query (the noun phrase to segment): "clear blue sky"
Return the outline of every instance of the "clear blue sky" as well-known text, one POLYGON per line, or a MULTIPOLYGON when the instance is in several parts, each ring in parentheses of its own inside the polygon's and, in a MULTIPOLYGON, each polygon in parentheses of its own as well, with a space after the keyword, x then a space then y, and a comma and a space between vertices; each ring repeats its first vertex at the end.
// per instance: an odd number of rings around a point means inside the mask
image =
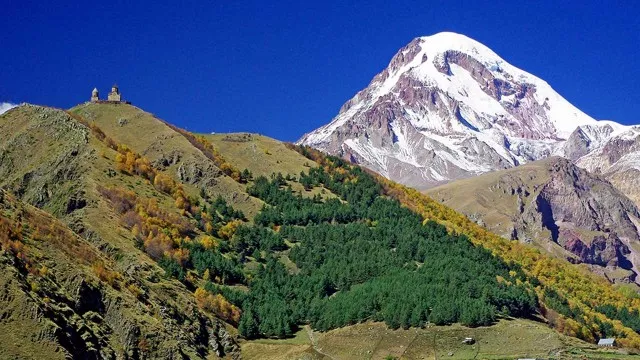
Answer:
POLYGON ((222 0, 189 2, 137 1, 63 1, 53 2, 11 0, 3 5, 0 27, 0 101, 27 102, 66 108, 87 100, 96 85, 104 96, 114 81, 118 82, 125 98, 166 120, 193 131, 208 132, 251 131, 290 141, 331 120, 343 103, 368 84, 372 77, 384 68, 397 50, 415 37, 445 31, 459 32, 486 44, 509 62, 546 80, 564 97, 591 116, 631 124, 640 124, 640 1, 528 1, 524 5, 517 1, 365 1, 359 2, 297 1, 287 2, 222 0))

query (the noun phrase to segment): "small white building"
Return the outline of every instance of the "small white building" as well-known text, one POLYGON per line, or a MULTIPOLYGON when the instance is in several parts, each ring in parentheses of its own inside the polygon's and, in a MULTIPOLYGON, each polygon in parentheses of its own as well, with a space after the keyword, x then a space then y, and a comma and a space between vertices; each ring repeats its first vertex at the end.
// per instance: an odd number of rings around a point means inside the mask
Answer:
POLYGON ((615 345, 615 338, 604 338, 606 339, 601 339, 599 340, 597 345, 603 347, 614 347, 615 345))
POLYGON ((91 98, 91 102, 98 102, 99 100, 99 93, 97 88, 94 88, 92 92, 91 98))

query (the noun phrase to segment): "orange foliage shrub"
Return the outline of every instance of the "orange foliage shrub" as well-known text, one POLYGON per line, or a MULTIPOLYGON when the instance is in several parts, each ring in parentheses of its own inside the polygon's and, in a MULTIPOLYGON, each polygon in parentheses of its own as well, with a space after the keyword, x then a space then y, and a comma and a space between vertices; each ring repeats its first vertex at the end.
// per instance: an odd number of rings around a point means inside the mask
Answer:
POLYGON ((184 248, 178 248, 170 254, 169 255, 172 259, 176 261, 181 267, 185 267, 187 262, 188 262, 190 255, 190 253, 188 249, 184 248))
POLYGON ((163 233, 160 233, 156 235, 150 233, 144 243, 144 248, 146 253, 152 258, 157 261, 166 255, 170 255, 173 249, 174 245, 173 240, 163 233))
POLYGON ((21 225, 11 221, 5 217, 0 217, 0 248, 12 255, 19 260, 20 260, 27 270, 33 268, 31 260, 27 255, 29 251, 23 242, 23 229, 21 225))
POLYGON ((205 249, 211 249, 216 248, 220 245, 219 244, 217 240, 211 236, 205 235, 199 239, 200 244, 202 244, 205 249))
POLYGON ((170 177, 164 174, 157 174, 155 178, 153 183, 156 188, 157 189, 165 193, 171 193, 171 192, 175 186, 175 181, 170 177))
POLYGON ((120 287, 119 283, 122 281, 122 276, 117 272, 107 269, 101 261, 97 261, 99 262, 94 263, 92 267, 93 271, 100 280, 106 282, 114 288, 119 289, 120 287))
POLYGON ((118 152, 116 155, 116 170, 127 173, 131 175, 137 175, 153 182, 157 174, 156 170, 151 165, 150 161, 146 158, 132 151, 124 145, 117 145, 116 151, 118 152))
POLYGON ((178 214, 166 212, 159 208, 156 199, 142 199, 133 192, 116 188, 108 188, 98 185, 98 191, 110 201, 114 208, 121 216, 120 221, 125 228, 130 229, 135 237, 143 242, 145 251, 151 258, 158 260, 165 256, 173 258, 182 266, 188 259, 188 251, 175 248, 181 243, 183 238, 194 231, 194 226, 186 219, 178 214))

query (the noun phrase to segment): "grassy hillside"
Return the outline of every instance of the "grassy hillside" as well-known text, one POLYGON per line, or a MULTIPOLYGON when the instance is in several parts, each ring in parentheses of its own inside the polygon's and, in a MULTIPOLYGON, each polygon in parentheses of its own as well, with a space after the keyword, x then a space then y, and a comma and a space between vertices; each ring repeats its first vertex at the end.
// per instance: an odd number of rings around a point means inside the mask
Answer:
POLYGON ((232 134, 223 134, 205 135, 211 141, 225 158, 229 159, 240 169, 249 168, 255 176, 269 176, 275 172, 280 172, 284 175, 290 175, 297 176, 302 171, 307 172, 309 168, 317 166, 317 164, 294 151, 286 147, 284 143, 258 134, 242 133, 236 133, 232 134))
POLYGON ((185 136, 151 114, 133 106, 124 104, 102 104, 86 103, 70 109, 70 113, 77 115, 89 123, 94 124, 118 144, 124 144, 132 150, 148 159, 153 166, 169 174, 184 185, 187 194, 194 196, 204 187, 209 197, 214 197, 220 195, 240 209, 250 214, 254 214, 260 207, 261 203, 249 197, 243 196, 245 187, 227 176, 199 149, 194 146, 185 136))
POLYGON ((599 359, 633 359, 638 357, 623 350, 602 350, 591 344, 559 334, 541 323, 528 320, 502 320, 490 327, 469 328, 458 325, 393 330, 381 323, 368 322, 321 333, 313 331, 307 326, 290 339, 276 340, 267 339, 241 343, 243 357, 250 359, 279 360, 290 359, 404 359, 504 359, 537 358, 572 359, 576 358, 599 359), (472 337, 476 343, 468 345, 462 342, 467 337, 472 337))
MULTIPOLYGON (((55 351, 61 354, 112 354, 116 357, 145 355, 151 358, 238 356, 237 334, 254 340, 242 342, 242 356, 252 359, 278 354, 283 358, 349 357, 346 337, 370 358, 392 356, 421 357, 447 350, 462 358, 469 348, 458 345, 460 333, 469 332, 491 346, 481 350, 485 357, 500 357, 501 351, 520 338, 540 347, 542 335, 552 339, 537 354, 549 353, 557 345, 563 352, 574 346, 590 351, 585 343, 565 338, 539 322, 503 319, 544 317, 559 331, 591 341, 608 333, 622 338, 623 344, 636 348, 637 302, 568 263, 551 261, 527 246, 519 247, 480 228, 458 214, 411 190, 386 182, 342 161, 253 134, 197 135, 178 129, 135 107, 122 104, 83 104, 68 111, 23 105, 0 116, 0 186, 12 194, 4 216, 18 234, 7 240, 2 255, 12 259, 1 280, 8 284, 0 295, 16 318, 10 322, 0 321, 1 326, 19 326, 18 333, 52 333, 25 317, 14 299, 40 308, 63 303, 72 310, 59 307, 46 314, 56 324, 67 323, 81 335, 71 343, 55 336, 41 336, 33 354, 55 351), (47 220, 53 228, 60 228, 57 242, 37 241, 44 220, 35 220, 11 209, 25 207, 27 212, 49 216, 25 203, 52 213, 58 220, 47 220), (32 250, 34 264, 25 261, 16 239, 32 250), (427 340, 434 330, 443 334, 432 348, 427 340), (603 294, 588 302, 585 293, 603 294), (515 335, 498 340, 497 333, 511 333, 515 335), (54 279, 48 288, 39 279, 54 279), (379 345, 369 349, 373 336, 379 345)), ((19 357, 20 341, 0 338, 15 345, 2 348, 19 357)))
MULTIPOLYGON (((114 290, 114 294, 134 294, 133 300, 99 311, 109 334, 98 347, 96 351, 110 351, 115 355, 140 353, 144 347, 155 357, 170 357, 180 352, 195 357, 235 352, 235 342, 226 331, 227 325, 215 320, 215 314, 199 306, 194 295, 194 285, 173 280, 157 262, 165 254, 172 254, 180 237, 201 238, 201 232, 189 226, 185 233, 164 237, 162 231, 174 228, 172 219, 188 223, 194 220, 176 205, 177 201, 194 200, 200 192, 199 182, 208 181, 211 186, 206 188, 206 197, 212 201, 220 194, 252 212, 262 205, 243 191, 244 185, 228 178, 182 136, 151 116, 132 106, 105 105, 83 108, 83 114, 95 119, 90 122, 79 115, 45 107, 21 106, 0 117, 2 152, 0 171, 3 175, 0 185, 25 201, 50 212, 59 218, 105 259, 103 265, 106 270, 136 280, 114 290), (137 213, 149 220, 144 240, 139 230, 128 227, 119 207, 100 189, 108 189, 136 196, 133 205, 137 213), (155 145, 145 144, 157 152, 152 152, 126 136, 139 131, 153 133, 155 145), (111 120, 116 124, 120 116, 130 116, 141 121, 142 128, 124 130, 119 126, 110 129, 111 120), (196 164, 194 172, 201 178, 188 180, 190 164, 196 164), (134 170, 127 168, 127 155, 135 154, 134 170), (167 164, 162 154, 172 154, 176 160, 167 164), (154 160, 142 156, 137 151, 151 152, 154 160), (122 309, 139 309, 140 313, 121 313, 122 309), (182 176, 179 168, 186 170, 182 176)), ((62 267, 76 268, 79 260, 69 256, 56 262, 62 267)), ((70 347, 58 340, 58 345, 73 353, 70 347)), ((87 274, 76 279, 90 278, 87 274)))
POLYGON ((454 182, 426 190, 425 193, 449 207, 457 209, 472 218, 481 219, 488 230, 507 238, 511 236, 516 218, 520 214, 519 207, 526 207, 540 190, 542 186, 550 180, 551 176, 548 170, 548 160, 540 161, 512 168, 454 182), (519 188, 526 190, 529 194, 525 196, 513 190, 519 188))

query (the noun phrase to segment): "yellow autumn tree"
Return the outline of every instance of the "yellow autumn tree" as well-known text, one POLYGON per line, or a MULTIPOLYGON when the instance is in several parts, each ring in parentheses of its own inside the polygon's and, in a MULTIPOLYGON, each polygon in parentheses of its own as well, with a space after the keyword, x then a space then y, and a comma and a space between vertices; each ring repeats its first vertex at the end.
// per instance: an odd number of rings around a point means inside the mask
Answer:
POLYGON ((211 236, 207 235, 203 236, 199 239, 200 244, 202 244, 204 248, 209 249, 217 248, 219 244, 217 240, 211 236))
POLYGON ((237 229, 243 222, 240 220, 236 219, 236 220, 231 221, 223 226, 222 226, 218 232, 218 236, 223 239, 227 239, 225 240, 231 239, 235 233, 237 229))
POLYGON ((237 325, 239 321, 241 313, 240 309, 228 301, 220 294, 216 294, 214 295, 208 292, 204 288, 200 287, 196 289, 194 294, 196 302, 200 308, 216 315, 226 321, 235 325, 237 325))

